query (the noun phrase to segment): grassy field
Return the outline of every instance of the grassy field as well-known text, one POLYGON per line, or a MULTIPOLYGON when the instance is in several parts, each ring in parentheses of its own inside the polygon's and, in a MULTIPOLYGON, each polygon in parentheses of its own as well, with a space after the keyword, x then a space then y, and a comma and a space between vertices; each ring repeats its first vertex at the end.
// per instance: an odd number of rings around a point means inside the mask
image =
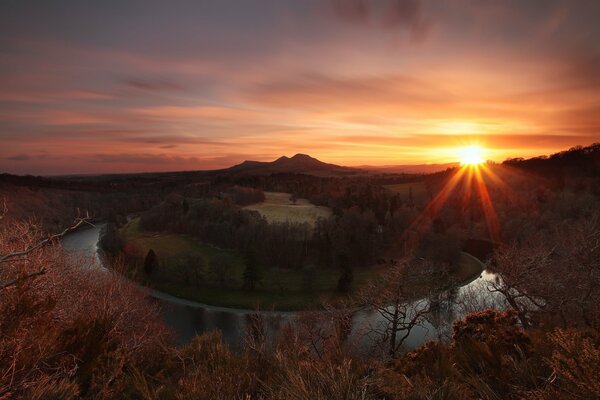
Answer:
MULTIPOLYGON (((233 250, 221 249, 198 241, 185 235, 166 233, 143 232, 139 229, 139 219, 134 219, 121 229, 121 233, 129 249, 143 258, 151 248, 157 254, 160 265, 160 279, 139 273, 137 278, 147 285, 176 296, 209 304, 223 306, 242 308, 273 308, 283 310, 291 310, 305 308, 319 304, 322 296, 334 301, 337 296, 336 287, 340 272, 335 269, 305 270, 286 270, 261 267, 262 279, 256 291, 248 292, 241 289, 243 283, 244 259, 233 250), (212 271, 220 266, 212 264, 222 262, 223 258, 229 259, 225 281, 219 281, 212 271), (202 277, 200 284, 185 284, 191 268, 202 277), (201 265, 190 266, 186 264, 193 257, 202 259, 201 265)), ((354 272, 355 284, 359 285, 379 272, 375 267, 354 272)))
MULTIPOLYGON (((150 277, 139 271, 136 279, 147 285, 175 296, 208 304, 229 307, 252 309, 258 307, 262 309, 293 310, 304 309, 320 305, 322 298, 334 302, 339 298, 336 288, 340 272, 335 269, 326 268, 310 270, 284 270, 261 266, 262 279, 257 290, 252 292, 242 290, 244 260, 237 252, 205 244, 185 235, 165 233, 144 232, 139 229, 139 219, 133 219, 120 230, 128 248, 143 257, 152 248, 159 258, 159 271, 150 277), (224 259, 227 260, 226 280, 219 280, 214 271, 219 268, 224 259)), ((478 260, 463 252, 460 265, 451 280, 455 282, 464 282, 479 274, 482 268, 478 260)), ((379 274, 385 273, 385 267, 375 266, 354 271, 354 287, 358 287, 379 274)), ((431 285, 429 281, 424 283, 414 290, 418 293, 428 293, 431 285)))
POLYGON ((139 229, 139 219, 134 219, 122 228, 121 232, 126 244, 134 249, 136 253, 145 256, 152 248, 160 260, 166 263, 175 263, 180 259, 194 257, 201 257, 206 265, 210 265, 210 263, 218 257, 227 257, 231 259, 233 265, 237 265, 239 270, 242 268, 243 262, 242 258, 238 255, 231 251, 217 248, 217 247, 202 243, 188 236, 179 234, 144 232, 139 229))
POLYGON ((331 214, 331 210, 326 207, 313 205, 307 199, 298 199, 295 204, 290 199, 290 193, 269 192, 265 192, 265 201, 261 203, 246 206, 245 209, 257 211, 262 215, 270 222, 308 223, 313 226, 318 218, 328 218, 331 214))
POLYGON ((412 188, 412 196, 414 204, 422 204, 428 200, 428 195, 425 184, 424 182, 412 182, 408 183, 395 184, 387 185, 383 185, 387 189, 400 194, 401 198, 406 201, 409 197, 409 193, 412 188))

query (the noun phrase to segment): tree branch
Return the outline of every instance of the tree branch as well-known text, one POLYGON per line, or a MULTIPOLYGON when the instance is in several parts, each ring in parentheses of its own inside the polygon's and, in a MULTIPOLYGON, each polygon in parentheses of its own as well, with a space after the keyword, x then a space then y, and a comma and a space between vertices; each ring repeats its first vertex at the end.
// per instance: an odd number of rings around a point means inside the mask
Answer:
POLYGON ((76 219, 74 224, 61 232, 57 234, 52 235, 47 238, 28 248, 21 251, 10 253, 4 255, 0 255, 0 263, 6 262, 19 261, 15 259, 26 255, 34 251, 44 247, 63 237, 68 233, 73 231, 77 229, 84 224, 87 224, 91 226, 94 226, 90 221, 91 218, 88 213, 85 217, 76 219))
POLYGON ((0 290, 2 290, 18 283, 21 281, 29 279, 36 276, 42 275, 46 273, 45 269, 44 269, 39 270, 39 271, 21 276, 4 283, 0 284, 0 290))

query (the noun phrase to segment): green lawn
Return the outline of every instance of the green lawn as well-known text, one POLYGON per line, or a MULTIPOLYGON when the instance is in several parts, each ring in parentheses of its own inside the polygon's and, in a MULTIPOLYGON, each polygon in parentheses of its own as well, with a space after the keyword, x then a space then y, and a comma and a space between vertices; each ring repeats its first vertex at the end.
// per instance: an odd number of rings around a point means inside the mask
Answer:
MULTIPOLYGON (((148 276, 138 271, 137 279, 150 286, 179 297, 214 305, 243 308, 254 308, 258 305, 262 308, 274 308, 282 310, 300 309, 318 305, 324 296, 333 301, 338 296, 336 289, 340 271, 328 268, 309 270, 284 270, 262 266, 261 271, 262 278, 257 290, 253 292, 242 290, 244 265, 243 257, 233 250, 222 249, 201 242, 185 235, 166 233, 143 232, 139 229, 139 219, 134 219, 121 229, 121 233, 130 251, 135 251, 141 259, 152 249, 159 259, 159 273, 154 276, 148 276), (229 259, 225 281, 219 281, 212 271, 213 264, 223 260, 223 258, 229 259), (202 259, 201 266, 190 267, 189 262, 192 257, 202 259), (196 272, 202 276, 198 283, 190 284, 189 276, 195 277, 196 272), (194 268, 194 272, 190 273, 189 268, 194 268)), ((355 285, 359 285, 378 273, 377 267, 354 271, 355 285)))
MULTIPOLYGON (((217 248, 181 234, 145 232, 139 229, 139 219, 134 219, 120 230, 129 250, 134 249, 141 260, 152 248, 159 258, 159 270, 148 276, 139 270, 135 278, 142 283, 175 296, 208 304, 221 306, 252 309, 258 307, 262 309, 295 310, 318 306, 323 298, 333 302, 340 297, 336 290, 340 271, 328 268, 309 270, 284 270, 261 266, 262 279, 256 291, 249 292, 242 289, 244 261, 240 254, 232 250, 217 248), (223 280, 219 280, 214 270, 219 270, 224 261, 227 266, 223 280)), ((459 267, 452 277, 451 282, 464 282, 479 274, 482 270, 481 262, 464 252, 459 267)), ((354 270, 354 288, 386 271, 384 265, 354 270)), ((435 284, 426 281, 414 288, 416 293, 428 293, 435 284)))
POLYGON ((290 201, 290 193, 270 192, 265 192, 265 202, 254 204, 244 207, 245 209, 257 211, 262 215, 270 222, 308 223, 313 226, 318 218, 327 218, 331 216, 331 210, 323 206, 317 206, 304 199, 297 199, 296 203, 290 201))

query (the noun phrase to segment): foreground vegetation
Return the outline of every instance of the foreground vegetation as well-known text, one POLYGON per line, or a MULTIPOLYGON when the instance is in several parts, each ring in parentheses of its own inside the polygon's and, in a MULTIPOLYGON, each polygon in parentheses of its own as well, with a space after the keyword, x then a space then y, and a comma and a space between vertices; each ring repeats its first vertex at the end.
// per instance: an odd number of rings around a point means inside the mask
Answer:
MULTIPOLYGON (((588 310, 588 325, 573 312, 568 327, 561 327, 554 314, 538 311, 527 325, 521 324, 518 310, 475 312, 455 324, 450 342, 432 342, 414 351, 381 358, 357 355, 357 344, 347 334, 348 313, 334 309, 318 314, 303 314, 272 341, 266 338, 262 319, 256 315, 249 324, 244 348, 235 353, 223 343, 218 333, 199 336, 182 347, 175 346, 171 335, 159 320, 157 310, 136 287, 114 274, 87 269, 66 259, 58 246, 35 247, 39 239, 28 224, 11 225, 0 230, 0 252, 5 266, 0 275, 2 282, 19 270, 23 279, 0 289, 0 398, 55 399, 91 398, 96 399, 339 399, 591 399, 600 397, 600 337, 597 308, 588 310), (34 277, 30 274, 41 267, 46 273, 34 277), (17 254, 28 248, 26 261, 17 254)), ((598 269, 598 250, 593 248, 587 265, 598 269)), ((569 291, 564 288, 551 294, 565 299, 569 291)), ((592 232, 596 241, 600 231, 596 229, 592 232)))

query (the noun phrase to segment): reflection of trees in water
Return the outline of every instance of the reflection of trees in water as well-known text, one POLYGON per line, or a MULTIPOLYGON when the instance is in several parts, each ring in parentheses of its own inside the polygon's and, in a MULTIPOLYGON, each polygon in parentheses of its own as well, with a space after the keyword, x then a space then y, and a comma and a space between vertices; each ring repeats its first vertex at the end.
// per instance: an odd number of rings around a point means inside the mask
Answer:
POLYGON ((404 260, 390 266, 384 275, 368 283, 358 295, 360 303, 375 311, 375 317, 369 325, 368 335, 376 346, 380 347, 389 357, 394 358, 399 355, 414 329, 428 329, 427 319, 432 305, 439 307, 438 303, 430 301, 429 296, 433 293, 438 293, 442 292, 440 279, 436 279, 438 273, 436 269, 430 262, 423 260, 404 260))
POLYGON ((428 322, 435 328, 438 340, 445 341, 450 341, 452 334, 452 325, 455 319, 454 305, 458 295, 458 288, 452 288, 452 289, 434 294, 429 297, 429 313, 426 317, 428 322))

